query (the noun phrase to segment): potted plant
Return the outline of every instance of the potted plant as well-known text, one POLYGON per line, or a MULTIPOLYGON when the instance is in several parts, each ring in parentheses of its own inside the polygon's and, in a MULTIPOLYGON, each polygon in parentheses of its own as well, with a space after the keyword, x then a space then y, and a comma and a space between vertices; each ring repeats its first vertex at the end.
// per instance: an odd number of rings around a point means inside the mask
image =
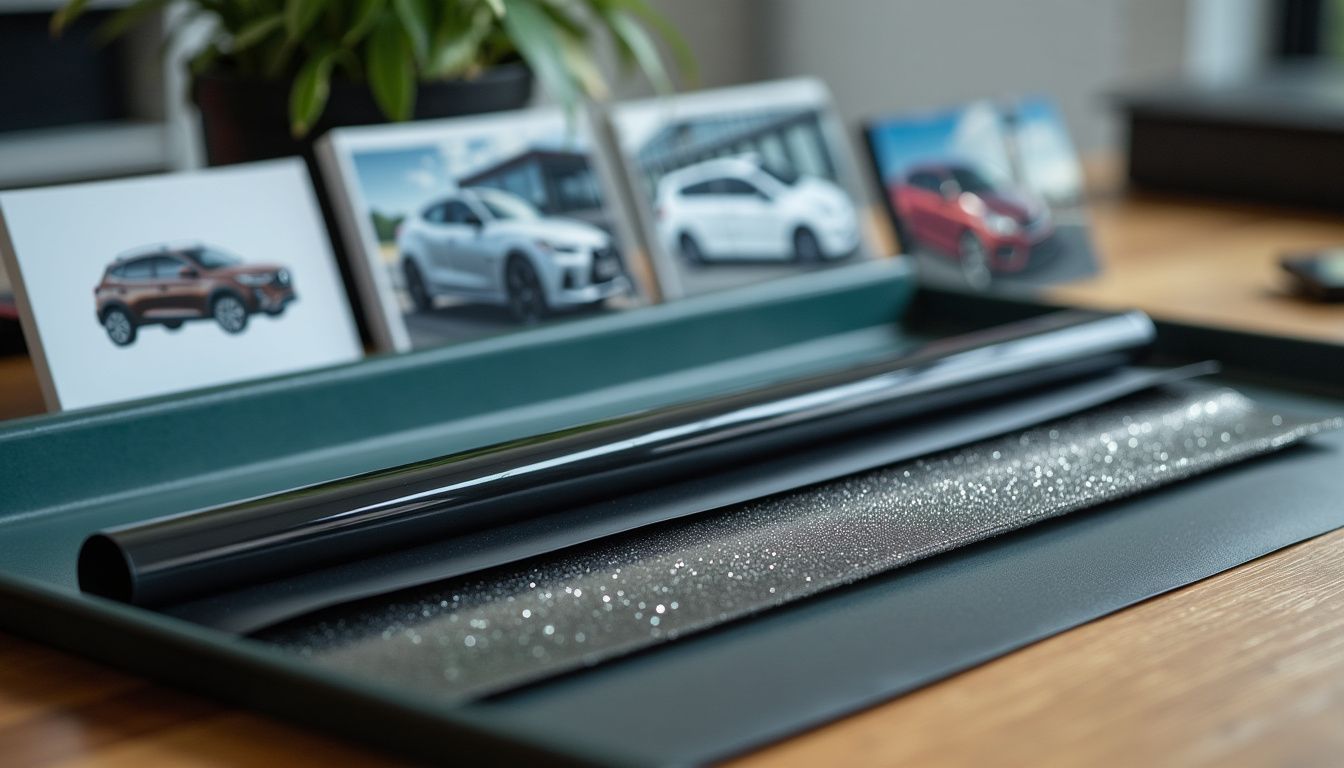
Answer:
MULTIPOLYGON (((642 0, 179 0, 184 12, 171 14, 167 38, 204 19, 211 26, 206 43, 190 58, 193 97, 201 111, 209 163, 222 164, 297 154, 311 158, 311 142, 330 127, 406 119, 450 116, 521 107, 529 100, 534 76, 555 100, 571 108, 584 96, 602 97, 607 86, 594 58, 594 37, 608 35, 625 62, 638 68, 660 90, 670 88, 670 80, 657 42, 660 37, 684 70, 692 66, 685 44, 671 27, 642 0)), ((101 34, 110 39, 166 10, 175 0, 136 0, 106 21, 101 34)), ((57 34, 86 10, 90 0, 71 0, 51 20, 57 34)))

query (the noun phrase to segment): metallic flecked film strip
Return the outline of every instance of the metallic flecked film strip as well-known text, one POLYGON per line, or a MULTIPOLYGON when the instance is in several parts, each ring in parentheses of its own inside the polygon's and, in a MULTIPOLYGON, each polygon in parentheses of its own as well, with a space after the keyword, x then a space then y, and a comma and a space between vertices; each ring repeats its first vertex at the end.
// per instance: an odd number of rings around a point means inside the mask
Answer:
POLYGON ((330 610, 262 634, 262 638, 327 667, 456 700, 488 694, 603 661, 796 600, 1039 521, 1144 491, 1276 449, 1344 422, 1297 419, 1265 410, 1240 394, 1224 388, 1202 387, 1190 391, 1154 391, 1022 432, 618 537, 522 564, 330 610))

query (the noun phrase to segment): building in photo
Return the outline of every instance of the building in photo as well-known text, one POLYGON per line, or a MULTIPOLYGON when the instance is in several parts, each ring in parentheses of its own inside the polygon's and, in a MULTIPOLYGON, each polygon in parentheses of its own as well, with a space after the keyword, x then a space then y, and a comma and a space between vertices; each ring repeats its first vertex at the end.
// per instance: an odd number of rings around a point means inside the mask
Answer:
POLYGON ((561 216, 579 219, 611 231, 612 223, 603 205, 601 188, 586 152, 556 149, 530 148, 459 179, 461 187, 491 187, 510 192, 529 202, 547 216, 561 216))
POLYGON ((725 113, 671 121, 652 135, 634 155, 651 189, 665 173, 700 162, 717 158, 749 154, 757 155, 765 165, 791 175, 810 176, 837 182, 839 176, 835 162, 828 151, 820 113, 814 110, 725 113))

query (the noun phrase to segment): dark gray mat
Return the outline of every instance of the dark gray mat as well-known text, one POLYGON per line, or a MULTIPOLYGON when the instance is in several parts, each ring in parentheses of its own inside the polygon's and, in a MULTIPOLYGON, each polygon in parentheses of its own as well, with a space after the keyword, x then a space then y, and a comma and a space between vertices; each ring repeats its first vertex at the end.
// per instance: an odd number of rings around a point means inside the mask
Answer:
MULTIPOLYGON (((1291 449, 1144 495, 1043 524, 919 564, 634 657, 470 706, 495 720, 549 741, 610 754, 619 761, 638 764, 697 763, 738 753, 933 682, 1030 643, 1344 525, 1344 500, 1338 477, 1344 465, 1344 433, 1336 432, 1291 449)), ((1317 414, 1337 413, 1339 402, 1240 388, 1270 406, 1317 414)))

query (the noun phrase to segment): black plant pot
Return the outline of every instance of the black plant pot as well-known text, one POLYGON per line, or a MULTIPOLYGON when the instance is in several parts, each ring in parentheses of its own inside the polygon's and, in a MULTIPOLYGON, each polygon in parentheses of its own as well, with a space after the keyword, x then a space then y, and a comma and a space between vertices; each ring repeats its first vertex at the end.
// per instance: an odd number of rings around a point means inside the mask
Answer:
MULTIPOLYGON (((300 155, 307 163, 341 272, 365 344, 370 339, 350 267, 350 256, 340 240, 338 223, 316 160, 314 144, 328 129, 387 122, 365 84, 338 80, 332 83, 326 110, 310 132, 300 139, 292 135, 288 111, 290 83, 286 80, 243 79, 224 72, 207 72, 194 78, 192 97, 200 111, 208 163, 213 166, 300 155)), ((533 85, 532 73, 522 62, 497 65, 472 79, 420 83, 417 92, 414 119, 440 118, 521 108, 530 101, 533 85)))
MULTIPOLYGON (((193 84, 193 99, 200 110, 209 165, 221 165, 295 155, 311 156, 312 143, 330 128, 387 122, 365 84, 342 80, 333 81, 326 110, 308 135, 298 140, 291 133, 288 110, 290 81, 241 78, 218 72, 209 72, 196 77, 193 84)), ((494 66, 475 78, 421 83, 417 91, 414 119, 440 118, 520 108, 531 98, 533 78, 529 69, 519 62, 494 66)))

